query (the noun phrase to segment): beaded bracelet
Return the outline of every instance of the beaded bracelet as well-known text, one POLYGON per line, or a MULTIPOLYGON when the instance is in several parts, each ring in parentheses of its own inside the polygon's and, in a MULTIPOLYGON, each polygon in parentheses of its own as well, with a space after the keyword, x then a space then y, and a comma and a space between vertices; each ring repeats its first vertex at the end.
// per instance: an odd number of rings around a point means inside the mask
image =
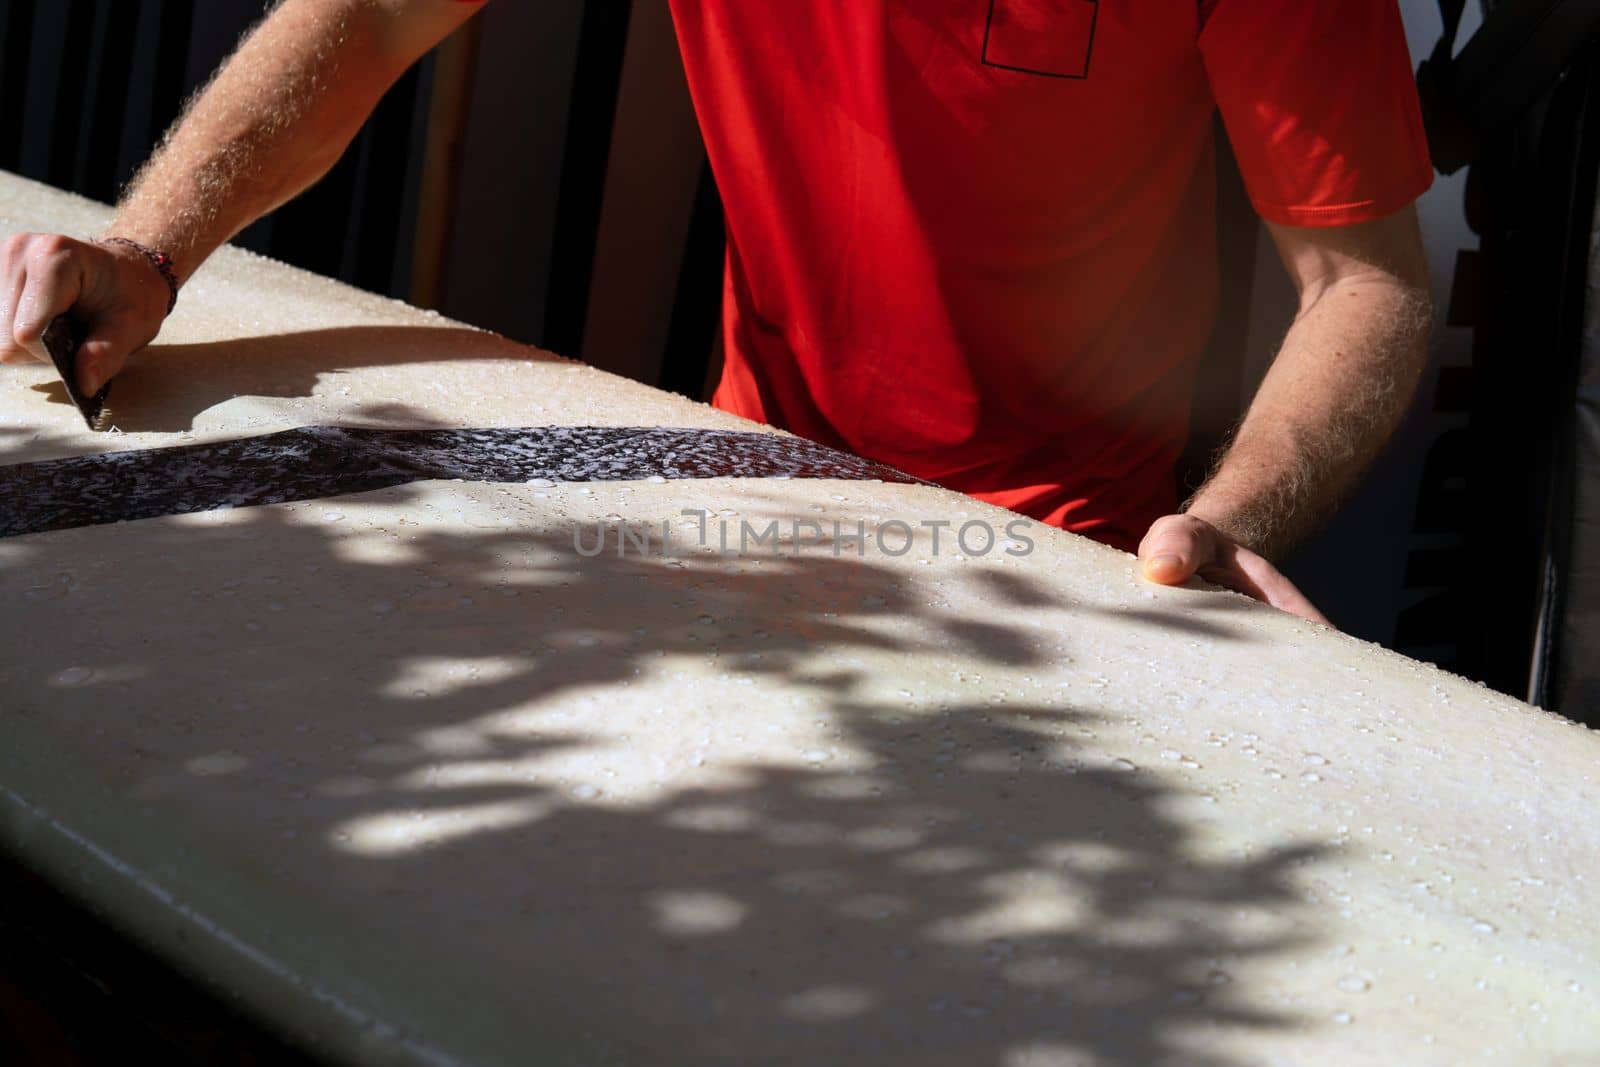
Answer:
POLYGON ((100 239, 94 243, 105 245, 120 245, 138 252, 162 277, 169 287, 169 302, 166 315, 171 315, 177 301, 179 284, 171 257, 164 252, 149 247, 128 238, 113 236, 100 239))

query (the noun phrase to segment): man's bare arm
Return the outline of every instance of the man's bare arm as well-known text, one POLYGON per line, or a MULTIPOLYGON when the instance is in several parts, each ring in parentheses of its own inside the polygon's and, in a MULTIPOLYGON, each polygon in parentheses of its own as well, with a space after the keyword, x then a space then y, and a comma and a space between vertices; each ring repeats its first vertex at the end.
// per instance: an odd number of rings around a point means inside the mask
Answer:
POLYGON ((315 184, 338 161, 382 96, 418 58, 472 14, 476 7, 448 0, 283 0, 228 60, 137 177, 124 198, 110 231, 166 250, 173 257, 180 278, 186 279, 211 252, 251 223, 315 184))
POLYGON ((1162 582, 1180 582, 1197 572, 1314 618, 1317 613, 1270 564, 1306 537, 1336 510, 1389 440, 1409 406, 1426 362, 1431 313, 1426 262, 1414 209, 1409 208, 1385 219, 1354 226, 1315 229, 1269 226, 1300 297, 1299 311, 1245 416, 1210 477, 1179 515, 1157 521, 1141 546, 1147 576, 1162 582))
POLYGON ((1426 362, 1431 313, 1426 262, 1413 208, 1388 218, 1359 226, 1322 229, 1268 227, 1301 297, 1297 317, 1217 468, 1185 509, 1268 559, 1276 559, 1304 539, 1336 510, 1390 439, 1409 406, 1426 362))
MULTIPOLYGON (((218 72, 132 183, 108 232, 168 252, 180 282, 186 280, 217 247, 321 178, 339 159, 387 89, 419 57, 483 6, 450 0, 281 0, 218 72)), ((87 333, 79 358, 80 385, 90 393, 116 373, 128 355, 154 338, 166 306, 165 282, 131 249, 86 244, 56 235, 18 235, 0 249, 0 328, 0 359, 44 358, 41 335, 51 320, 70 309, 87 333)))

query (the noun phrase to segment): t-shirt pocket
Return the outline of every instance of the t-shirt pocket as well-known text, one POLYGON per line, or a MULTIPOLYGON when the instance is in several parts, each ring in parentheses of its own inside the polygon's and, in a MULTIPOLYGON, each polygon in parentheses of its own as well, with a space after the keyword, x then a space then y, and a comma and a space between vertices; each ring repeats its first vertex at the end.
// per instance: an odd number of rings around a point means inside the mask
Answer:
POLYGON ((1080 79, 1088 77, 1099 5, 1098 0, 991 0, 983 42, 982 61, 987 66, 1043 76, 1080 79))

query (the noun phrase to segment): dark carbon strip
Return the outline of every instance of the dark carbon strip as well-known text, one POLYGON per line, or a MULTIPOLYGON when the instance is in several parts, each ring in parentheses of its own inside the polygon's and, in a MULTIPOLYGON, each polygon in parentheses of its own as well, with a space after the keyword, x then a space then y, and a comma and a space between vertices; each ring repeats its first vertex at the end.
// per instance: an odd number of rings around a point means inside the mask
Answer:
POLYGON ((761 433, 684 428, 568 427, 425 430, 307 427, 241 440, 93 455, 0 467, 0 537, 213 510, 319 499, 438 479, 504 483, 543 479, 564 482, 718 478, 830 478, 910 483, 917 480, 887 467, 802 439, 761 433))

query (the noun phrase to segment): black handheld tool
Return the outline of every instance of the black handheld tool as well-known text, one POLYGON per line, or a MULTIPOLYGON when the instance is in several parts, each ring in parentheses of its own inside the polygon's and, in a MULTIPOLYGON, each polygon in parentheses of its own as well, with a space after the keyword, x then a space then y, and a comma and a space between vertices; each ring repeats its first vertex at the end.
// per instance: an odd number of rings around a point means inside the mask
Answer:
POLYGON ((43 342, 72 402, 82 415, 89 429, 97 432, 105 430, 107 421, 106 400, 111 383, 107 382, 94 396, 86 397, 78 387, 76 372, 76 356, 81 339, 68 317, 63 315, 53 320, 43 335, 43 342))

